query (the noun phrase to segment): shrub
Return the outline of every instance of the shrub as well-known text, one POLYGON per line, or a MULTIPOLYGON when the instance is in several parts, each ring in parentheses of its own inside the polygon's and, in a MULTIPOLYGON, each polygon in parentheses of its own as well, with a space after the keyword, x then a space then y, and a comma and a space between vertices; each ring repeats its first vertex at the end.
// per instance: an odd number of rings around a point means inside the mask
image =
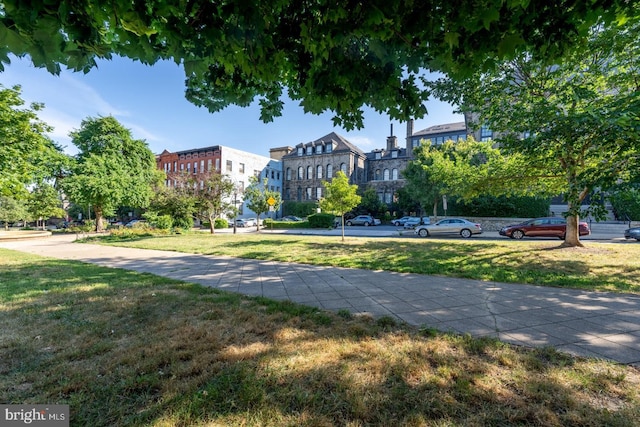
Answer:
MULTIPOLYGON (((524 218, 533 217, 539 217, 548 215, 550 206, 550 202, 548 198, 532 197, 481 196, 465 203, 455 199, 450 199, 448 205, 447 215, 453 215, 479 217, 520 217, 524 218)), ((445 214, 441 206, 439 206, 439 215, 445 214)))
POLYGON ((304 202, 290 201, 284 201, 283 208, 283 215, 291 215, 301 217, 303 218, 308 216, 317 212, 318 205, 314 202, 304 202))
POLYGON ((216 218, 214 222, 214 225, 216 229, 228 228, 229 227, 229 223, 226 219, 222 218, 216 218))
POLYGON ((332 228, 334 225, 334 221, 335 215, 331 214, 323 213, 319 213, 317 214, 311 215, 308 217, 308 221, 311 228, 332 228))
POLYGON ((636 189, 630 189, 616 192, 611 194, 609 198, 615 215, 617 219, 626 220, 640 220, 640 190, 636 189))

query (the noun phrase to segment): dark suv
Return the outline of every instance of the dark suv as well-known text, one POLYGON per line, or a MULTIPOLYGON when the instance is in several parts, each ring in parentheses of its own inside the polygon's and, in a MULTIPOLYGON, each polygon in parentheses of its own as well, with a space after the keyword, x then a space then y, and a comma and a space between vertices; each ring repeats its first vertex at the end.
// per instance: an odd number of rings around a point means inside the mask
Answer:
MULTIPOLYGON (((526 221, 522 223, 503 227, 499 232, 500 235, 509 237, 515 239, 521 239, 526 236, 531 237, 556 237, 564 240, 566 233, 566 219, 558 217, 547 217, 545 218, 538 218, 526 221)), ((582 236, 591 234, 587 222, 579 221, 579 235, 582 236)))

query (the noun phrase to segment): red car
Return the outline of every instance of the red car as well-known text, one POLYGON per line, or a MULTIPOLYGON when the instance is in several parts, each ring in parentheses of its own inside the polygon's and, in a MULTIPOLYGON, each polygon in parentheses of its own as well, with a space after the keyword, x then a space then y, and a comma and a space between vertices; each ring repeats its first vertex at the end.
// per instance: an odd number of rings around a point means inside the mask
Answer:
MULTIPOLYGON (((545 218, 536 218, 519 224, 511 225, 502 228, 499 232, 500 235, 509 237, 515 239, 521 239, 526 236, 531 237, 556 237, 561 239, 565 239, 566 229, 566 219, 559 217, 549 217, 545 218)), ((590 230, 588 224, 583 221, 579 221, 579 236, 590 235, 590 230)))

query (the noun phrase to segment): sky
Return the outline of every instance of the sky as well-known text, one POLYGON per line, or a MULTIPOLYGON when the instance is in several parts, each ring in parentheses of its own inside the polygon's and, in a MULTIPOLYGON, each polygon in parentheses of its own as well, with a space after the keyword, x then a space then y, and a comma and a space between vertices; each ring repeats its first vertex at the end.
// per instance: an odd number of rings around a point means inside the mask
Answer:
MULTIPOLYGON (((215 145, 222 145, 268 157, 270 148, 295 145, 316 140, 332 132, 339 134, 366 152, 385 147, 391 124, 401 146, 406 135, 406 123, 394 121, 371 110, 365 110, 365 128, 358 130, 348 131, 333 126, 331 112, 320 115, 305 114, 296 102, 287 100, 282 116, 269 123, 260 122, 259 106, 255 103, 245 108, 230 106, 218 113, 210 113, 207 109, 190 104, 184 96, 185 89, 183 68, 172 62, 160 62, 150 66, 125 58, 98 61, 98 66, 86 74, 64 70, 57 77, 43 69, 35 68, 28 59, 12 57, 12 61, 0 75, 0 83, 5 87, 22 86, 22 99, 28 104, 36 101, 46 106, 39 114, 39 118, 55 128, 50 137, 65 149, 68 154, 77 154, 68 133, 80 128, 82 120, 88 117, 112 116, 129 129, 135 139, 144 139, 154 153, 159 154, 165 149, 172 152, 215 145)), ((454 113, 455 107, 432 99, 427 103, 428 115, 414 122, 414 132, 434 125, 463 121, 462 115, 454 113)))

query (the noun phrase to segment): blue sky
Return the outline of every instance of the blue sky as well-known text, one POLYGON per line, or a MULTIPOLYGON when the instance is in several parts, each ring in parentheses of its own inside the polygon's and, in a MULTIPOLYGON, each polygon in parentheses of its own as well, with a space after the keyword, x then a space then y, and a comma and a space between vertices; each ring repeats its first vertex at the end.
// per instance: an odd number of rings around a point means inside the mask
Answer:
MULTIPOLYGON (((269 148, 312 141, 334 131, 366 151, 384 147, 392 124, 400 145, 404 145, 406 125, 370 110, 366 111, 364 129, 349 131, 333 127, 331 113, 316 115, 307 114, 293 101, 286 102, 283 115, 270 123, 261 123, 259 109, 255 104, 246 108, 232 106, 213 114, 188 102, 184 97, 184 75, 182 69, 172 62, 164 62, 149 66, 123 58, 99 62, 98 67, 87 74, 64 71, 58 76, 51 75, 46 70, 33 67, 28 60, 13 57, 11 62, 0 75, 0 83, 7 88, 17 84, 22 85, 22 97, 27 103, 40 102, 45 104, 45 108, 40 114, 41 119, 55 128, 50 137, 66 148, 66 152, 73 154, 77 152, 68 135, 71 130, 78 129, 84 118, 111 115, 132 131, 134 138, 144 139, 155 154, 164 150, 175 151, 214 145, 224 145, 269 157, 269 148)), ((430 115, 415 121, 414 131, 438 124, 462 121, 462 116, 454 114, 453 106, 437 101, 431 101, 426 105, 430 115)))

